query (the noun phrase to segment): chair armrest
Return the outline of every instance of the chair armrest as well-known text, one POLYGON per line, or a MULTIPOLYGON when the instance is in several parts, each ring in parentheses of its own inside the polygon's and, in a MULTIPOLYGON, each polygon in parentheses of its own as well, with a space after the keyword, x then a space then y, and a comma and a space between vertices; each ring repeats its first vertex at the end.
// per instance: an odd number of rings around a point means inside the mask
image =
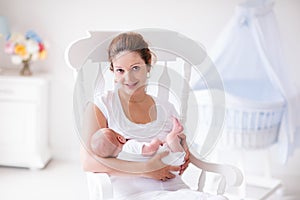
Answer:
POLYGON ((205 172, 211 172, 219 174, 223 177, 222 178, 219 184, 218 189, 218 194, 223 195, 228 187, 236 186, 240 186, 241 185, 243 180, 243 176, 241 170, 236 167, 230 165, 213 163, 206 162, 200 159, 200 155, 196 152, 191 149, 190 152, 191 152, 190 159, 191 163, 202 170, 198 183, 198 191, 202 191, 205 181, 205 172))
POLYGON ((98 173, 90 172, 86 172, 88 186, 89 194, 89 200, 103 200, 113 198, 113 190, 111 182, 109 177, 108 174, 104 173, 98 173))

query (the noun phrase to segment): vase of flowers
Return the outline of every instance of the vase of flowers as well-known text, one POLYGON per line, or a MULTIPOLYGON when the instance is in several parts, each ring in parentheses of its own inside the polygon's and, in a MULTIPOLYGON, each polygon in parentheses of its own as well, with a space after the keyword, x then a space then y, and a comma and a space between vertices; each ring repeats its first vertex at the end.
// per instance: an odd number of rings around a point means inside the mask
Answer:
POLYGON ((46 52, 45 44, 39 36, 33 31, 28 31, 25 35, 18 33, 14 33, 10 35, 7 37, 7 41, 5 45, 5 52, 11 55, 11 60, 13 64, 23 64, 23 68, 21 69, 20 74, 24 76, 28 76, 32 75, 32 73, 30 69, 30 64, 32 61, 41 60, 46 58, 47 50, 46 52))
POLYGON ((26 60, 24 60, 22 61, 23 65, 23 67, 20 72, 20 75, 27 76, 31 76, 32 74, 31 70, 30 69, 30 59, 26 60))

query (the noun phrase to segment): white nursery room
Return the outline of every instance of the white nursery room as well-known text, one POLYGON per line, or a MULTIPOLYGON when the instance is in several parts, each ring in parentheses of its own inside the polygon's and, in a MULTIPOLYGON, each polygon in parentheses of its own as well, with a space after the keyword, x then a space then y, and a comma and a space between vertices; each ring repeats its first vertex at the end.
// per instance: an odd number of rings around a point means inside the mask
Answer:
POLYGON ((300 200, 300 78, 300 36, 300 0, 198 0, 175 1, 167 0, 79 0, 75 1, 67 0, 56 1, 44 0, 0 0, 0 200, 51 200, 55 199, 90 200, 190 199, 269 200, 300 200))

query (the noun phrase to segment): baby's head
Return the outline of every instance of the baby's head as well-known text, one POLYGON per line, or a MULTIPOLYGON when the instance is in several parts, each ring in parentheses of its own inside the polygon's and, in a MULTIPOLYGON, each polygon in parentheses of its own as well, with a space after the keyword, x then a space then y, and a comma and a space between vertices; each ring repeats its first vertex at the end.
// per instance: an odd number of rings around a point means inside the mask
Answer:
POLYGON ((100 157, 117 157, 117 156, 121 151, 123 146, 126 142, 126 140, 123 136, 108 128, 103 128, 99 130, 92 136, 91 141, 91 147, 94 153, 100 157))

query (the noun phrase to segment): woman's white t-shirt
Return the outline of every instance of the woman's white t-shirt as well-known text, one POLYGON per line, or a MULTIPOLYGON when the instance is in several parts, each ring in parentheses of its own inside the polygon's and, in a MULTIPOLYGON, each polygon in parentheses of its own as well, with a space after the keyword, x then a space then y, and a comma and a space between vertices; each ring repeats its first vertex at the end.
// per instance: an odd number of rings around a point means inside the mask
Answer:
MULTIPOLYGON (((156 120, 145 124, 138 124, 134 123, 128 119, 123 110, 119 97, 118 92, 109 91, 101 96, 95 96, 94 102, 102 112, 106 118, 108 123, 108 127, 121 134, 126 138, 138 140, 140 142, 150 142, 152 139, 157 138, 161 140, 164 140, 166 136, 172 129, 172 117, 179 117, 173 105, 167 101, 163 101, 158 98, 153 97, 155 103, 157 114, 156 120)), ((114 195, 114 199, 123 200, 132 199, 136 200, 153 199, 159 200, 178 199, 188 199, 193 200, 206 199, 208 200, 219 199, 223 200, 225 198, 221 196, 215 196, 200 192, 195 191, 188 189, 187 185, 182 181, 180 176, 176 174, 176 177, 165 182, 143 177, 133 177, 111 176, 110 177, 112 183, 114 195)), ((123 169, 121 165, 119 169, 123 169)))
MULTIPOLYGON (((125 137, 125 138, 138 140, 140 142, 150 142, 152 139, 157 138, 161 140, 164 140, 166 136, 172 129, 172 117, 179 117, 173 105, 168 102, 161 101, 157 98, 154 98, 157 114, 156 120, 145 124, 136 124, 128 119, 124 112, 117 92, 109 91, 101 96, 95 97, 95 103, 102 112, 106 118, 108 123, 108 127, 112 129, 125 137)), ((134 194, 141 192, 159 190, 176 190, 184 188, 188 188, 183 182, 179 176, 166 182, 159 181, 147 178, 135 177, 129 177, 111 176, 111 180, 114 188, 114 197, 123 197, 127 195, 134 194), (127 184, 130 183, 130 186, 127 184)))

